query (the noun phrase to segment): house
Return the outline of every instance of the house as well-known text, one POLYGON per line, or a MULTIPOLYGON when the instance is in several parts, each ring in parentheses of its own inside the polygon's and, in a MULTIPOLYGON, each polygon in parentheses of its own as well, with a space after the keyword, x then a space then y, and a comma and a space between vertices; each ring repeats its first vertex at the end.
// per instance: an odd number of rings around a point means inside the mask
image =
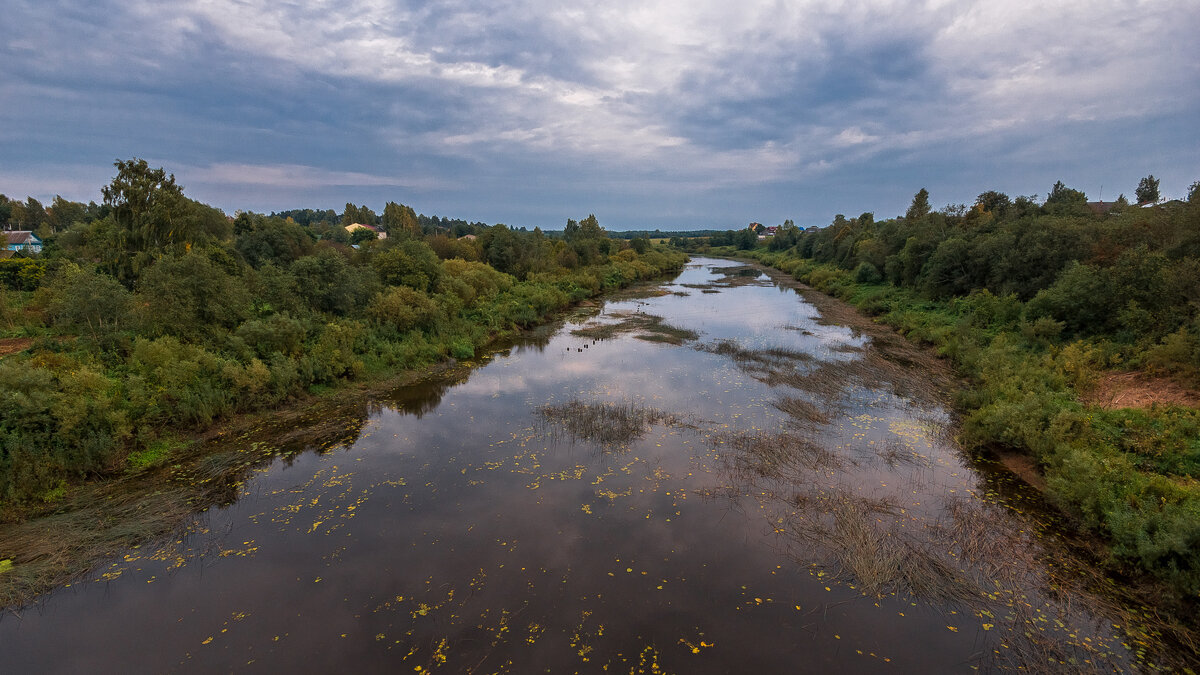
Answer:
POLYGON ((380 228, 372 225, 358 223, 354 223, 344 227, 349 233, 353 233, 358 230, 365 229, 376 233, 378 239, 387 239, 387 233, 380 228))
POLYGON ((779 230, 779 226, 768 226, 765 231, 766 236, 775 236, 779 230))
POLYGON ((30 231, 8 231, 4 233, 6 238, 6 244, 5 249, 11 251, 25 251, 29 253, 40 253, 42 249, 42 241, 30 231))
POLYGON ((467 234, 457 238, 460 242, 464 240, 469 241, 473 241, 477 240, 477 236, 473 234, 467 234))
POLYGON ((1112 202, 1097 201, 1093 202, 1087 202, 1086 205, 1091 211, 1097 215, 1103 215, 1115 208, 1122 205, 1120 202, 1112 202))

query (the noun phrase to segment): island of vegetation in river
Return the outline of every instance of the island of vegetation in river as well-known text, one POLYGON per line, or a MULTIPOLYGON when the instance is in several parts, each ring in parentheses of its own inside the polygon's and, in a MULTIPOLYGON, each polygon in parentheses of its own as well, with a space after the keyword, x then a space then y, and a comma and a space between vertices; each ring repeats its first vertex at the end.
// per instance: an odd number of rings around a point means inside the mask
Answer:
POLYGON ((1108 558, 1122 569, 1145 571, 1171 584, 1191 607, 1200 595, 1200 410, 1200 182, 1193 185, 1186 200, 1158 201, 1157 180, 1149 175, 1138 188, 1139 204, 1088 202, 1084 193, 1057 183, 1043 201, 988 190, 973 203, 932 211, 927 190, 917 192, 905 216, 877 221, 871 212, 850 219, 839 214, 829 226, 805 230, 786 224, 765 240, 748 230, 688 242, 690 249, 751 256, 825 292, 844 298, 915 339, 933 345, 952 361, 969 383, 957 400, 964 416, 959 438, 964 447, 1030 457, 1041 474, 1032 477, 1062 509, 1108 542, 1108 558))
POLYGON ((551 313, 603 292, 680 269, 687 257, 637 238, 627 241, 610 238, 594 216, 568 223, 557 239, 524 229, 417 215, 411 207, 390 201, 378 216, 369 207, 347 204, 344 213, 306 209, 268 215, 240 212, 234 217, 187 197, 172 176, 137 159, 116 162, 117 175, 103 190, 103 204, 81 204, 58 198, 47 208, 31 197, 22 202, 0 196, 0 227, 32 233, 34 245, 0 262, 0 512, 11 520, 58 500, 75 480, 122 474, 167 462, 186 436, 238 412, 264 409, 353 380, 383 376, 450 358, 467 359, 492 340, 544 320, 551 313))

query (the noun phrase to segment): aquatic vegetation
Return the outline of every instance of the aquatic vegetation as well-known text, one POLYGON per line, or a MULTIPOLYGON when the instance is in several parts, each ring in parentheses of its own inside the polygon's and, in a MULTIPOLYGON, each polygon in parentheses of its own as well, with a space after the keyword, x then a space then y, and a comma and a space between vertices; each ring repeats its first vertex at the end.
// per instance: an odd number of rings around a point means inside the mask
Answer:
POLYGON ((537 412, 545 421, 565 430, 574 438, 596 442, 606 446, 623 445, 642 437, 653 424, 678 425, 683 423, 681 418, 673 414, 652 408, 637 405, 631 402, 623 404, 609 403, 588 403, 578 400, 573 400, 565 404, 543 406, 537 412))
POLYGON ((674 345, 678 345, 697 338, 698 334, 694 331, 673 326, 665 323, 662 317, 638 311, 616 311, 605 315, 605 321, 593 321, 581 328, 572 330, 571 334, 580 337, 598 340, 609 340, 621 335, 633 333, 637 339, 653 342, 661 342, 674 345))

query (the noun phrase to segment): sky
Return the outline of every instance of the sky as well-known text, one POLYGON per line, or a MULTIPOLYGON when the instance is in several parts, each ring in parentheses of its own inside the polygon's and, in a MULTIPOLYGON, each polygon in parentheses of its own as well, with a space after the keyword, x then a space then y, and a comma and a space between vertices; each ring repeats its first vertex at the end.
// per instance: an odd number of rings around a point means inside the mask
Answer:
POLYGON ((567 0, 416 1, 394 0, 91 0, 4 0, 5 36, 0 42, 0 194, 97 202, 117 159, 141 158, 174 174, 189 196, 225 210, 343 209, 348 201, 381 211, 386 200, 409 204, 419 213, 554 230, 593 212, 607 229, 726 229, 750 223, 816 225, 870 211, 879 219, 902 214, 917 190, 928 188, 934 206, 971 202, 985 190, 1044 197, 1057 179, 1097 200, 1132 194, 1142 176, 1154 174, 1165 197, 1181 197, 1200 176, 1200 14, 1195 0, 1104 1, 706 0, 571 2, 567 0))

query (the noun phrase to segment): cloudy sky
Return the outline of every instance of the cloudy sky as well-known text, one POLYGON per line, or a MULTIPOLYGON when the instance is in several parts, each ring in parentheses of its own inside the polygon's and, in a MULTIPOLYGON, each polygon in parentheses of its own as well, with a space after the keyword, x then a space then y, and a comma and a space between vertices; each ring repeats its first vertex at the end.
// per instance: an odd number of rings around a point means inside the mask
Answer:
POLYGON ((1106 200, 1132 194, 1140 177, 1153 172, 1166 196, 1180 196, 1200 175, 1200 17, 1194 0, 1102 1, 823 1, 693 0, 581 3, 541 0, 299 0, 288 2, 257 0, 5 0, 5 37, 0 42, 0 194, 97 201, 117 159, 141 157, 174 173, 189 195, 228 211, 336 208, 351 200, 380 210, 388 199, 412 205, 418 212, 547 229, 594 212, 609 229, 727 227, 794 218, 799 225, 826 224, 838 213, 897 216, 922 186, 936 205, 971 201, 985 189, 1044 196, 1056 180, 1106 200))

